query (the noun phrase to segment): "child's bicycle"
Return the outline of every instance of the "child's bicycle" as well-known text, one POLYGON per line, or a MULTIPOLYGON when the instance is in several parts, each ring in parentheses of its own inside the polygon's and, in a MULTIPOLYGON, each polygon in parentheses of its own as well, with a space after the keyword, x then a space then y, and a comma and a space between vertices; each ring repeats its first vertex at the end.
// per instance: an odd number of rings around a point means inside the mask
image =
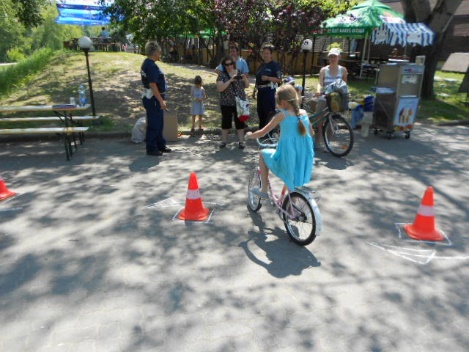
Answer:
POLYGON ((330 102, 328 101, 327 107, 320 112, 310 115, 309 116, 312 126, 317 132, 318 125, 322 124, 322 136, 327 150, 333 155, 339 157, 346 156, 352 150, 354 142, 354 136, 352 128, 343 116, 339 113, 330 111, 330 102))
MULTIPOLYGON (((311 195, 311 193, 316 193, 316 199, 320 199, 315 191, 311 191, 306 187, 298 187, 291 191, 284 186, 280 194, 276 193, 269 178, 269 200, 271 205, 277 208, 276 212, 284 223, 287 232, 292 241, 300 245, 305 246, 313 242, 320 233, 322 226, 322 218, 316 200, 311 195)), ((262 206, 262 199, 253 192, 254 189, 261 189, 261 176, 259 167, 257 165, 250 173, 248 181, 248 207, 250 211, 257 212, 262 206)), ((276 148, 276 140, 269 138, 261 142, 257 139, 260 148, 276 148)))

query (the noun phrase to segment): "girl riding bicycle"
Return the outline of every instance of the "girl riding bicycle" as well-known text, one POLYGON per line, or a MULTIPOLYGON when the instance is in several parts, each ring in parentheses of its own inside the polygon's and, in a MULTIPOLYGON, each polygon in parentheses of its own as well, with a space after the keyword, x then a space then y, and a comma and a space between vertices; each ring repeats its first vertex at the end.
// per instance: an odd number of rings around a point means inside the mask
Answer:
POLYGON ((283 85, 277 89, 276 96, 277 105, 280 110, 265 127, 255 132, 248 132, 245 137, 247 139, 261 138, 273 129, 280 124, 280 136, 276 150, 269 148, 261 150, 259 157, 259 162, 261 174, 261 190, 252 191, 262 198, 268 198, 268 175, 270 170, 285 183, 289 190, 302 186, 310 181, 312 173, 314 156, 313 141, 313 137, 314 133, 309 121, 306 111, 299 108, 297 92, 291 85, 283 85))

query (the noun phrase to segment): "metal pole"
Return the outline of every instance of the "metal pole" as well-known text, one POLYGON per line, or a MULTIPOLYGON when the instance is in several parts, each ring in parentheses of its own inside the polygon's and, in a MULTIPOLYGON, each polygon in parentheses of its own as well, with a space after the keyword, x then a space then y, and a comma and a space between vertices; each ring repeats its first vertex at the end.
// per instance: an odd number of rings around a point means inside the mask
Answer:
POLYGON ((89 62, 88 53, 89 55, 89 49, 84 49, 86 60, 88 76, 88 80, 90 93, 90 97, 92 109, 92 112, 93 116, 96 116, 94 98, 94 94, 92 86, 92 82, 91 78, 89 62))
MULTIPOLYGON (((302 87, 302 96, 303 98, 305 94, 305 90, 306 68, 306 63, 307 55, 308 51, 307 50, 303 50, 303 57, 304 55, 303 62, 303 70, 302 87)), ((301 108, 303 108, 303 99, 301 99, 301 108)))

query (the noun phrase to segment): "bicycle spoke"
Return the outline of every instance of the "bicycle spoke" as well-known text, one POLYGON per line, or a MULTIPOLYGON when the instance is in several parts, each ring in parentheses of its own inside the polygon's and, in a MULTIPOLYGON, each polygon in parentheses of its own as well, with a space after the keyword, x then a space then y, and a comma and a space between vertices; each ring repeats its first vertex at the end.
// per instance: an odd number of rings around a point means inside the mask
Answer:
POLYGON ((347 155, 351 150, 353 146, 353 132, 350 126, 347 122, 342 116, 338 115, 329 115, 325 124, 323 132, 323 135, 326 146, 333 155, 341 157, 347 155))
POLYGON ((283 208, 288 214, 284 215, 285 227, 291 239, 298 244, 302 245, 306 245, 315 240, 316 225, 315 216, 312 207, 306 198, 298 192, 293 192, 284 201, 283 208))
POLYGON ((249 210, 253 212, 257 212, 262 206, 261 199, 251 191, 255 188, 261 189, 261 183, 260 174, 258 168, 256 167, 251 173, 248 182, 248 206, 249 210))

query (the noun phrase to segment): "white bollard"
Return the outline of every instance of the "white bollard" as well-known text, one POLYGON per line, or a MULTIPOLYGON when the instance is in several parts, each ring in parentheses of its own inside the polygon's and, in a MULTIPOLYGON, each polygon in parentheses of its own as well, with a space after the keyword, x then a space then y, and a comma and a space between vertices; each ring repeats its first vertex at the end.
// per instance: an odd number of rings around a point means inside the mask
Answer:
POLYGON ((364 116, 361 122, 361 135, 366 138, 369 134, 369 128, 372 122, 373 114, 373 112, 366 112, 365 111, 364 116))

